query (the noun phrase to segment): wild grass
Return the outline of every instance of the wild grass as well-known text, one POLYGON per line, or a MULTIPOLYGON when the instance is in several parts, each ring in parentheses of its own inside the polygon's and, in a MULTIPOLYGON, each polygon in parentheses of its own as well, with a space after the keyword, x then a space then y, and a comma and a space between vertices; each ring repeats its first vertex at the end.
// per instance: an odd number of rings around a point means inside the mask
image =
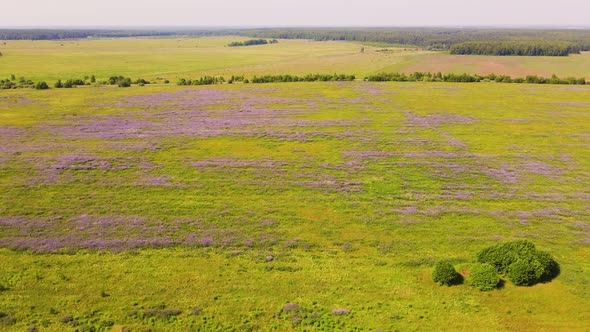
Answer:
POLYGON ((588 197, 587 119, 588 87, 483 84, 330 82, 325 83, 192 87, 158 86, 37 91, 7 91, 1 95, 2 143, 0 177, 1 241, 3 258, 1 308, 5 330, 22 330, 32 326, 51 331, 94 326, 100 330, 147 327, 159 330, 285 329, 398 330, 584 330, 590 311, 579 304, 589 300, 588 197), (473 253, 502 239, 529 239, 556 257, 563 273, 551 283, 522 288, 506 287, 486 294, 466 286, 438 287, 429 278, 436 259, 453 259, 460 273, 474 262, 473 253), (301 309, 295 314, 278 314, 286 303, 296 303, 301 309))
POLYGON ((426 51, 416 48, 368 43, 364 44, 349 42, 321 42, 301 40, 281 40, 280 43, 239 48, 226 47, 227 42, 246 39, 244 37, 230 37, 178 38, 137 38, 40 41, 7 41, 0 43, 0 50, 4 55, 0 60, 0 78, 7 78, 14 74, 35 81, 47 81, 51 85, 59 79, 78 79, 87 76, 95 75, 98 81, 107 80, 110 76, 119 75, 135 78, 142 78, 161 83, 167 80, 174 82, 183 77, 218 76, 245 75, 249 77, 253 76, 287 74, 293 75, 347 73, 361 77, 382 72, 433 72, 506 75, 517 76, 537 75, 548 77, 554 74, 561 77, 590 77, 589 65, 590 52, 564 57, 510 57, 449 55, 443 52, 426 51), (364 53, 359 52, 364 46, 364 53))

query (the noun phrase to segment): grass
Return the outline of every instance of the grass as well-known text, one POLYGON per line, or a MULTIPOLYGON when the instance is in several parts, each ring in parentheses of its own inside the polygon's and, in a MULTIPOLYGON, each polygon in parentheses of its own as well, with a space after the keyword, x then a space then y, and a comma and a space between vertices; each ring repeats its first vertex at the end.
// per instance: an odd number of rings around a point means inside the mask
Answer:
POLYGON ((328 73, 340 73, 355 74, 360 77, 381 72, 402 72, 409 73, 420 71, 484 74, 492 73, 516 76, 537 75, 549 77, 553 74, 560 76, 590 77, 589 66, 590 52, 564 57, 510 57, 450 55, 442 52, 425 51, 412 47, 369 43, 363 44, 348 42, 321 42, 301 40, 280 40, 279 44, 262 45, 236 48, 226 47, 229 42, 247 39, 245 37, 230 37, 176 38, 133 38, 44 41, 5 41, 0 43, 0 49, 4 55, 0 60, 0 77, 7 78, 12 74, 36 81, 45 80, 52 84, 59 79, 81 78, 95 74, 98 80, 105 80, 112 75, 121 75, 164 82, 165 78, 173 82, 180 78, 196 78, 206 75, 245 75, 249 77, 254 75, 328 73), (360 53, 361 46, 365 48, 364 53, 360 53))
MULTIPOLYGON (((373 83, 356 81, 189 87, 157 85, 124 89, 113 87, 0 91, 0 272, 0 329, 21 331, 35 325, 40 331, 97 330, 346 330, 427 331, 438 330, 553 331, 585 330, 590 319, 589 300, 590 265, 588 193, 588 87, 496 84, 412 83, 373 83), (549 251, 561 265, 561 274, 550 283, 526 287, 505 286, 491 292, 479 292, 466 285, 440 288, 431 281, 432 266, 439 259, 450 259, 461 273, 470 269, 477 251, 500 240, 531 239, 539 249, 549 251), (349 315, 332 314, 337 309, 349 309, 349 315)), ((184 54, 195 39, 79 40, 83 45, 169 45, 186 43, 184 54)), ((341 46, 357 57, 355 44, 284 41, 274 46, 304 50, 304 45, 318 45, 314 52, 338 53, 341 46)), ((81 75, 82 62, 35 71, 40 79, 60 74, 81 75)), ((186 74, 188 63, 146 62, 168 73, 186 74)), ((221 50, 231 38, 204 39, 195 47, 221 50)), ((267 70, 275 70, 271 63, 278 52, 268 50, 267 70)), ((124 75, 139 76, 144 69, 131 67, 124 75)), ((60 52, 47 63, 66 55, 49 45, 44 52, 60 52)), ((312 61, 303 59, 277 61, 278 67, 299 61, 312 61)), ((255 46, 242 48, 244 52, 258 52, 255 46)), ((246 57, 243 61, 267 61, 246 57)), ((204 63, 212 71, 215 63, 204 63)))
POLYGON ((472 56, 452 55, 444 53, 431 54, 422 56, 415 56, 407 57, 405 61, 384 68, 384 71, 388 71, 395 72, 400 71, 409 73, 418 71, 445 72, 479 74, 489 74, 508 75, 522 77, 529 75, 535 75, 549 77, 553 74, 564 77, 590 77, 590 71, 588 70, 590 62, 590 52, 584 52, 582 54, 563 57, 504 56, 472 56))
POLYGON ((34 80, 45 80, 53 82, 59 79, 73 78, 94 75, 101 81, 113 75, 120 75, 150 79, 163 78, 174 82, 180 77, 197 78, 203 75, 256 75, 289 73, 294 74, 349 72, 361 75, 377 70, 395 61, 399 54, 416 54, 414 50, 396 49, 395 53, 384 55, 373 51, 379 48, 366 46, 365 54, 360 53, 361 45, 347 42, 317 42, 301 40, 281 40, 279 44, 262 45, 243 47, 225 47, 229 42, 246 39, 242 37, 217 37, 213 38, 144 38, 98 39, 54 41, 8 41, 0 47, 4 55, 1 59, 0 77, 8 77, 12 74, 34 80))

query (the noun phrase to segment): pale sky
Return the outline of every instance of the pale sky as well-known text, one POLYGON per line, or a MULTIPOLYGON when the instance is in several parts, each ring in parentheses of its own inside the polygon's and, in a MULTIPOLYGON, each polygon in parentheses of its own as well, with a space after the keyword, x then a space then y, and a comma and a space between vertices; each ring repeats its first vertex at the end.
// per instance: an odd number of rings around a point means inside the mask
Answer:
POLYGON ((590 0, 396 0, 187 0, 3 0, 0 9, 0 27, 13 26, 410 26, 537 25, 590 26, 590 0))

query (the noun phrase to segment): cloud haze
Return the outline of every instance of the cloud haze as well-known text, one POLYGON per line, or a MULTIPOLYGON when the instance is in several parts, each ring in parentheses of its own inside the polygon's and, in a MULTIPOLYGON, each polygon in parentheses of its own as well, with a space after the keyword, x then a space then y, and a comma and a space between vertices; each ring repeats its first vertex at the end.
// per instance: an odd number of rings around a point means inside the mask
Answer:
POLYGON ((371 0, 358 1, 328 0, 185 0, 52 0, 27 0, 23 1, 5 1, 0 12, 0 26, 156 26, 160 25, 203 26, 396 26, 471 25, 560 25, 571 26, 590 25, 590 0, 565 0, 557 1, 535 0, 371 0))

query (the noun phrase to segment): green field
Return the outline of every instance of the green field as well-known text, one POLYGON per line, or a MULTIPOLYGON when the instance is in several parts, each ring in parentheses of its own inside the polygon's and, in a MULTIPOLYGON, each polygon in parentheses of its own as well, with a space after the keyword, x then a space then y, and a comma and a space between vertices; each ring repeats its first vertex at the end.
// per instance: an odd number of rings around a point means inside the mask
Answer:
MULTIPOLYGON (((590 331, 590 216, 589 207, 590 87, 578 86, 478 83, 377 83, 355 82, 240 84, 199 87, 152 85, 124 89, 111 86, 44 90, 0 90, 0 330, 78 331, 233 331, 590 331), (561 274, 551 282, 517 288, 509 282, 492 292, 479 292, 468 285, 438 286, 431 281, 432 266, 438 259, 450 259, 467 280, 477 252, 487 246, 512 239, 527 239, 552 254, 561 266, 561 274)), ((0 61, 0 78, 12 74, 40 81, 94 74, 100 79, 116 74, 152 79, 213 74, 237 74, 343 72, 361 75, 374 72, 447 55, 401 48, 378 52, 382 47, 366 46, 364 55, 355 43, 281 40, 279 44, 236 48, 223 47, 234 38, 125 39, 65 41, 8 41, 0 61)), ((590 55, 585 52, 570 66, 557 64, 553 58, 522 59, 518 67, 539 66, 549 60, 565 76, 590 55)))
POLYGON ((140 77, 161 82, 165 79, 175 82, 179 78, 197 78, 204 75, 245 75, 331 73, 342 73, 355 74, 360 77, 381 72, 407 72, 424 71, 454 73, 487 74, 491 73, 516 76, 537 75, 549 77, 553 74, 560 76, 590 77, 590 52, 564 57, 529 57, 461 56, 423 50, 406 46, 388 46, 372 43, 362 44, 350 42, 319 42, 303 40, 281 40, 278 44, 243 47, 225 47, 232 41, 244 40, 248 38, 230 37, 179 38, 137 38, 36 41, 0 41, 0 51, 4 54, 0 59, 0 78, 8 78, 11 74, 36 81, 45 80, 52 84, 59 79, 71 79, 94 75, 101 81, 115 75, 129 76, 135 79, 140 77), (364 53, 360 52, 361 46, 365 48, 364 53))

